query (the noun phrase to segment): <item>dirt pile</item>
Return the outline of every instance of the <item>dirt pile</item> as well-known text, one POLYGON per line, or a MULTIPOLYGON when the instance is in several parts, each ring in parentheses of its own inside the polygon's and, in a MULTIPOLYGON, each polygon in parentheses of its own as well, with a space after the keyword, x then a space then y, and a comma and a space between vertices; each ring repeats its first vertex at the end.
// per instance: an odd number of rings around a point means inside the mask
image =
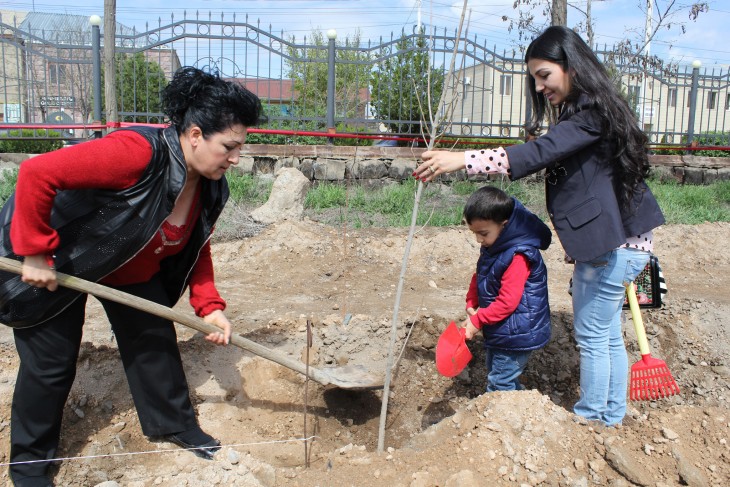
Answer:
MULTIPOLYGON (((60 456, 67 458, 54 469, 56 485, 153 486, 295 486, 390 485, 399 486, 586 485, 725 486, 730 478, 730 362, 730 293, 730 264, 720 243, 730 241, 730 224, 667 226, 656 231, 657 251, 671 292, 663 309, 643 312, 653 355, 666 360, 683 394, 655 402, 631 403, 626 421, 616 429, 583 422, 570 412, 577 396, 578 354, 574 341, 567 283, 571 272, 557 242, 544 254, 549 271, 553 332, 549 346, 534 354, 523 381, 528 391, 485 394, 484 354, 479 340, 469 343, 475 358, 465 372, 452 380, 437 375, 433 360, 436 340, 449 321, 464 318, 464 297, 479 249, 464 228, 422 229, 415 238, 401 305, 394 378, 386 434, 386 453, 376 453, 381 393, 324 388, 298 374, 232 347, 213 347, 192 331, 179 327, 180 347, 202 427, 226 445, 213 461, 204 461, 170 444, 152 441, 141 434, 113 337, 97 302, 90 301, 77 378, 65 414, 60 456), (306 447, 310 468, 305 468, 304 436, 311 438, 306 447)), ((388 352, 392 312, 407 230, 373 229, 350 231, 309 222, 273 224, 255 237, 214 245, 218 285, 230 304, 227 313, 241 335, 302 361, 306 358, 306 322, 312 322, 313 346, 308 352, 311 366, 363 365, 376 374, 382 372, 388 352)), ((9 328, 0 328, 0 461, 7 461, 11 393, 18 365, 9 328)), ((631 363, 640 358, 630 319, 624 325, 631 363)), ((177 306, 189 312, 187 302, 177 306)))

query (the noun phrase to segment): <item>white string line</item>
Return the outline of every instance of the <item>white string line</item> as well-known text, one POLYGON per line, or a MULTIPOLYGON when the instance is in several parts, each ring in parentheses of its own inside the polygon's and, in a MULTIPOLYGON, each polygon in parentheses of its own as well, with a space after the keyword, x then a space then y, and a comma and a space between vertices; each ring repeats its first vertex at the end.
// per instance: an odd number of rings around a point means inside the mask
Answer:
MULTIPOLYGON (((93 455, 69 457, 63 457, 39 460, 34 460, 15 462, 0 463, 0 467, 15 465, 56 462, 71 460, 81 460, 127 456, 142 455, 160 453, 167 453, 211 448, 213 447, 195 447, 191 448, 182 448, 164 449, 134 452, 105 454, 101 455, 93 455)), ((286 440, 280 440, 233 444, 219 445, 218 448, 262 445, 267 444, 273 444, 314 440, 321 437, 315 435, 305 438, 298 438, 286 440)))

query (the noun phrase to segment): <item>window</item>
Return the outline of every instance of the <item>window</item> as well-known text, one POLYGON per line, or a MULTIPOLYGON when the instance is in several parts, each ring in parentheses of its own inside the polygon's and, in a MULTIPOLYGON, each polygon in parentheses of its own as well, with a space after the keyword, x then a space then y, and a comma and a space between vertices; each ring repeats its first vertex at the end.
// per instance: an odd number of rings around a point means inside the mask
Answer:
POLYGON ((510 96, 512 91, 512 75, 500 75, 500 90, 499 94, 505 96, 510 96))
POLYGON ((730 110, 730 94, 728 94, 726 95, 725 110, 730 110))
POLYGON ((66 84, 66 66, 58 64, 49 64, 49 82, 52 84, 66 84))
POLYGON ((709 92, 707 99, 707 109, 715 109, 716 107, 717 102, 718 92, 709 92))
POLYGON ((678 92, 677 88, 670 88, 668 91, 668 106, 671 107, 676 107, 677 105, 677 96, 678 92))

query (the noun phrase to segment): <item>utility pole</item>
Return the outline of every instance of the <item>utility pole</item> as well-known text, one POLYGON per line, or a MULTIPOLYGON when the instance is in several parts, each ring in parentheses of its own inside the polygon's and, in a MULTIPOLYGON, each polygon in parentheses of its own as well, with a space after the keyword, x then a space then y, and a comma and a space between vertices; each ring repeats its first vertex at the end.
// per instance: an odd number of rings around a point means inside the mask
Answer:
MULTIPOLYGON (((107 122, 118 122, 118 110, 116 91, 115 39, 116 39, 115 31, 116 25, 116 0, 104 0, 104 45, 103 43, 105 81, 104 85, 106 118, 107 122)), ((113 131, 115 127, 109 127, 107 131, 113 131)))
POLYGON ((643 128, 647 123, 647 117, 650 124, 651 122, 653 111, 650 103, 647 107, 647 99, 649 94, 647 91, 647 69, 649 61, 652 26, 653 4, 653 0, 646 0, 646 19, 645 23, 644 50, 645 59, 643 63, 644 67, 644 74, 642 78, 642 92, 640 93, 641 99, 639 118, 643 128))
POLYGON ((593 49, 594 34, 593 29, 592 23, 591 8, 591 4, 592 0, 587 0, 586 9, 586 32, 588 39, 588 44, 591 49, 593 49))
POLYGON ((417 32, 419 32, 420 34, 422 24, 421 15, 421 7, 422 1, 420 0, 416 0, 417 10, 417 32))
MULTIPOLYGON (((92 34, 92 73, 93 95, 93 122, 96 126, 101 123, 101 77, 100 54, 100 27, 102 20, 98 15, 93 15, 89 17, 89 22, 91 26, 92 34)), ((97 129, 94 132, 96 138, 102 137, 102 131, 97 129)))
POLYGON ((646 0, 646 4, 647 10, 646 14, 645 31, 644 41, 645 45, 645 55, 648 57, 650 54, 650 47, 652 26, 653 6, 653 0, 646 0))

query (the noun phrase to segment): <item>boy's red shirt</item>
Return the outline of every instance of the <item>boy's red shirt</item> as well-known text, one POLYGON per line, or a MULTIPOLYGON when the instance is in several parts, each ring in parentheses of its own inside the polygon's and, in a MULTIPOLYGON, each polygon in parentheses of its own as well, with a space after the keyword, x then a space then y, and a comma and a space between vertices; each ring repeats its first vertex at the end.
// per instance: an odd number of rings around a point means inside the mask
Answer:
MULTIPOLYGON (((56 192, 61 190, 98 188, 122 190, 131 186, 138 181, 149 162, 152 155, 152 148, 142 135, 132 131, 116 131, 102 138, 31 158, 21 164, 15 193, 16 207, 11 224, 10 235, 14 253, 23 256, 44 254, 52 255, 60 242, 57 232, 50 226, 50 216, 56 192)), ((198 316, 205 316, 218 309, 225 310, 226 304, 215 287, 210 242, 206 242, 190 275, 190 302, 198 316)), ((159 271, 160 260, 167 255, 154 253, 151 248, 159 245, 157 236, 132 259, 102 281, 108 284, 121 285, 145 281, 159 271)))
MULTIPOLYGON (((517 309, 523 294, 525 285, 530 273, 529 263, 524 255, 517 253, 503 275, 498 296, 487 308, 479 308, 476 314, 469 317, 472 323, 477 329, 481 329, 484 324, 493 324, 501 322, 513 313, 517 309)), ((474 272, 466 298, 466 307, 477 309, 479 305, 476 276, 474 272)))

